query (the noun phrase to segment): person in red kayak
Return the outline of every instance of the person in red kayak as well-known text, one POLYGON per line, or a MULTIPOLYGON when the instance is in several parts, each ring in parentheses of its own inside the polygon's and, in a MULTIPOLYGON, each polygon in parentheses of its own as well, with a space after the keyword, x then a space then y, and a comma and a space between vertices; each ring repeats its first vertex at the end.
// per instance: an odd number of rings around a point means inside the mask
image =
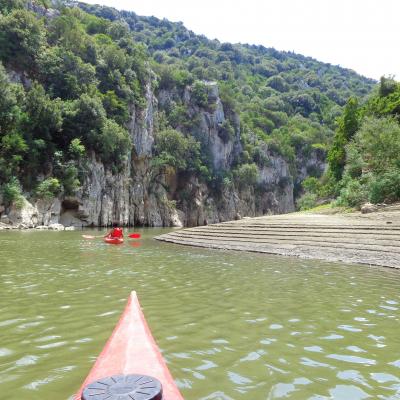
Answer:
POLYGON ((104 237, 109 238, 115 239, 113 238, 122 239, 123 237, 123 233, 122 228, 117 227, 115 228, 114 228, 104 237))

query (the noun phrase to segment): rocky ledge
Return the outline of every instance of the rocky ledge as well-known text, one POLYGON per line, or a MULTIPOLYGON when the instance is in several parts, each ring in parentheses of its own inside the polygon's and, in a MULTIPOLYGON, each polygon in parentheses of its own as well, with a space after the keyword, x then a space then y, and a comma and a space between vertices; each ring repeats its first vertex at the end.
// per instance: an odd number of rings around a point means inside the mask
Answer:
POLYGON ((201 227, 179 230, 156 237, 156 239, 177 244, 228 250, 239 250, 323 260, 339 262, 364 264, 396 268, 400 268, 400 206, 399 209, 393 208, 369 214, 356 213, 331 215, 311 213, 295 213, 282 215, 251 218, 201 227))
POLYGON ((24 230, 28 229, 43 230, 47 230, 60 231, 67 230, 65 231, 75 230, 75 226, 69 226, 65 227, 64 225, 57 223, 46 225, 39 225, 35 226, 29 225, 23 223, 15 224, 8 224, 0 222, 0 231, 3 230, 24 230))

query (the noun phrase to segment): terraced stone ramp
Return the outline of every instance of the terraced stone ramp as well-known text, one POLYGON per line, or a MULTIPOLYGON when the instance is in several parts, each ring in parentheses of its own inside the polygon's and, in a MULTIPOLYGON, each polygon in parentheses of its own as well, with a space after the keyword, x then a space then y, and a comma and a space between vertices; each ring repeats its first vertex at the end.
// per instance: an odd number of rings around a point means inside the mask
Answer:
POLYGON ((156 237, 157 240, 185 245, 230 250, 239 250, 333 261, 340 261, 348 263, 358 263, 396 268, 400 268, 400 212, 396 210, 364 215, 359 213, 334 215, 299 213, 251 218, 205 226, 178 230, 156 237))

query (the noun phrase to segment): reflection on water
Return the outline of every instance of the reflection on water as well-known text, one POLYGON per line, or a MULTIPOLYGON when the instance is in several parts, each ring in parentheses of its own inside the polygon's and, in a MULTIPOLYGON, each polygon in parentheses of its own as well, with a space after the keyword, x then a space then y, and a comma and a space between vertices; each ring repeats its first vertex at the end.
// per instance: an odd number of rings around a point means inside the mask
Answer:
POLYGON ((80 385, 116 323, 131 290, 137 291, 151 329, 185 398, 189 400, 254 399, 400 399, 400 271, 359 266, 351 266, 253 254, 196 249, 160 243, 150 239, 161 230, 141 230, 144 239, 119 246, 106 245, 100 239, 86 240, 81 238, 81 232, 0 232, 0 397, 8 400, 33 399, 43 400, 68 399, 80 385))

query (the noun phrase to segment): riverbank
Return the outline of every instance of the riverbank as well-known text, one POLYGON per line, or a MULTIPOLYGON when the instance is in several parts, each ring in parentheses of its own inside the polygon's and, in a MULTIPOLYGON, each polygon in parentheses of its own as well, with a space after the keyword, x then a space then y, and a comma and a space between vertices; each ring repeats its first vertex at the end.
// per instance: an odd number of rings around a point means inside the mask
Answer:
POLYGON ((61 231, 65 230, 69 231, 77 229, 73 226, 65 226, 61 224, 57 223, 55 223, 47 225, 40 225, 33 227, 32 225, 22 224, 24 223, 14 224, 7 224, 0 222, 0 231, 5 230, 46 230, 61 231))
POLYGON ((359 212, 334 214, 329 210, 323 210, 319 212, 304 212, 244 219, 200 227, 179 230, 158 236, 157 240, 185 245, 219 249, 247 251, 330 261, 373 265, 396 268, 400 268, 400 205, 384 208, 377 212, 365 214, 359 212))

